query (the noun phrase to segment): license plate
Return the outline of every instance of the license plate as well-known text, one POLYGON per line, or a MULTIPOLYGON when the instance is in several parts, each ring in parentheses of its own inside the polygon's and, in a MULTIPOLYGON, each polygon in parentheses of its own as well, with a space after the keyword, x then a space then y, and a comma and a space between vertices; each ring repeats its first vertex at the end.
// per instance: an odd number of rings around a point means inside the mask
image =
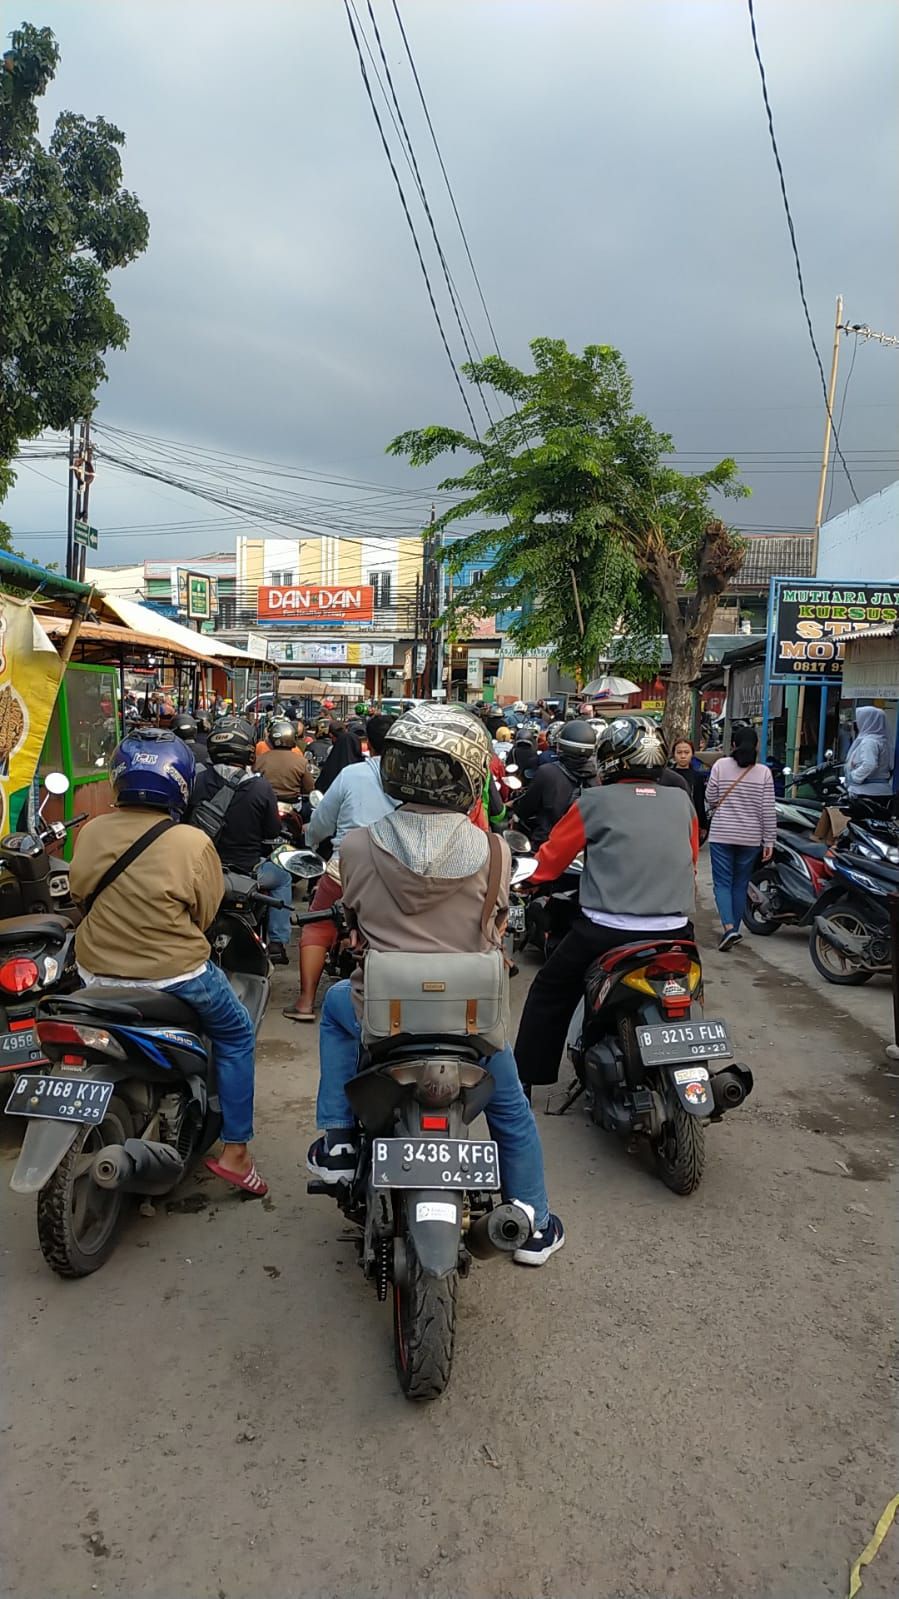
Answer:
POLYGON ((45 1060, 37 1035, 33 1027, 27 1027, 15 1032, 0 1033, 0 1073, 38 1063, 45 1060))
POLYGON ((525 928, 525 906, 522 904, 513 904, 509 906, 507 922, 509 930, 515 933, 523 932, 525 928))
POLYGON ((375 1187, 386 1188, 469 1189, 498 1190, 500 1186, 497 1144, 491 1141, 449 1139, 437 1140, 401 1138, 374 1139, 372 1154, 372 1180, 375 1187))
POLYGON ((7 1114, 17 1114, 40 1119, 57 1119, 78 1123, 101 1123, 113 1093, 114 1083, 67 1076, 43 1076, 24 1074, 18 1077, 5 1107, 7 1114))
POLYGON ((680 1023, 641 1025, 635 1030, 643 1063, 647 1065, 660 1065, 733 1056, 733 1052, 727 1028, 724 1022, 704 1019, 680 1023))

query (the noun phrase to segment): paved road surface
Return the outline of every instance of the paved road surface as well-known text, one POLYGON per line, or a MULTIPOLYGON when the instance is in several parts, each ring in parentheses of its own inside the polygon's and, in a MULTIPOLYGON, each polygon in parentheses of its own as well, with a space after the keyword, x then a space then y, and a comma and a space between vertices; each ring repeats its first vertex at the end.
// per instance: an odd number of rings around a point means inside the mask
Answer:
MULTIPOLYGON (((307 1199, 302 1160, 312 1127, 316 1035, 279 1017, 289 984, 281 974, 260 1057, 258 1155, 273 1192, 263 1206, 199 1182, 151 1219, 135 1217, 115 1257, 95 1279, 62 1284, 47 1271, 36 1249, 31 1208, 4 1188, 14 1151, 2 1151, 5 1512, 1 1593, 17 1599, 183 1596, 211 1599, 595 1596, 652 1596, 805 1599, 845 1593, 848 1568, 897 1485, 890 1323, 894 1307, 895 1173, 899 1079, 888 1075, 880 1037, 794 976, 784 981, 748 940, 729 957, 708 956, 708 1012, 727 1016, 758 1084, 750 1104, 712 1131, 705 1185, 694 1198, 678 1199, 575 1109, 563 1120, 540 1118, 554 1203, 567 1221, 568 1247, 542 1272, 485 1264, 463 1286, 452 1390, 433 1407, 414 1409, 399 1396, 392 1371, 390 1317, 361 1279, 330 1201, 307 1199)), ((865 1575, 864 1599, 899 1593, 899 1528, 865 1575)))

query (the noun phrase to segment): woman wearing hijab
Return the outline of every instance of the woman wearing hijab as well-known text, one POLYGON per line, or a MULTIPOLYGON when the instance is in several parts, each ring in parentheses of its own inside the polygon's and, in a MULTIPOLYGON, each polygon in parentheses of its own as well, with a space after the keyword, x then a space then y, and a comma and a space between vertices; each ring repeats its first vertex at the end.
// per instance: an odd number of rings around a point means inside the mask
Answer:
POLYGON ((857 734, 846 755, 845 776, 850 798, 889 796, 893 793, 892 776, 892 765, 884 711, 872 706, 862 706, 857 710, 856 721, 857 734))
POLYGON ((718 760, 711 769, 706 790, 706 810, 711 819, 709 835, 714 894, 722 926, 719 950, 728 951, 741 939, 740 924, 744 914, 749 882, 759 856, 766 862, 772 857, 777 825, 773 779, 770 769, 757 761, 758 738, 754 727, 744 726, 735 730, 731 755, 718 760))
POLYGON ((348 727, 336 737, 333 747, 322 767, 317 782, 317 788, 321 793, 325 793, 338 775, 345 767, 363 762, 364 756, 361 737, 358 732, 348 727))

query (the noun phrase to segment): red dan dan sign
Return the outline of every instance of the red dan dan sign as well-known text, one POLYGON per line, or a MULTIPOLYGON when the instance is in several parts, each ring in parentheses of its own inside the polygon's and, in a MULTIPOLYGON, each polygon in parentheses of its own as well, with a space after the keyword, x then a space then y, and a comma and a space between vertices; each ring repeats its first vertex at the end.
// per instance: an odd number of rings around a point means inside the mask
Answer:
POLYGON ((325 622, 344 624, 371 623, 374 610, 374 587, 367 585, 351 585, 268 585, 259 587, 257 613, 259 622, 295 623, 312 622, 318 624, 325 622))

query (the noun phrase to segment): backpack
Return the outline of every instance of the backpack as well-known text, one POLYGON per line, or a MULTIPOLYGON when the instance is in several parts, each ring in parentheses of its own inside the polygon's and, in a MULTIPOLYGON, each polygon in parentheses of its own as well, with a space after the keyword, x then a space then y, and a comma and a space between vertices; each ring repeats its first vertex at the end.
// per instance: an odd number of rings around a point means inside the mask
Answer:
POLYGON ((221 787, 212 794, 199 801, 193 808, 188 819, 189 823, 204 831, 213 843, 217 843, 224 827, 226 816, 243 780, 241 776, 236 782, 229 779, 222 779, 221 787))

